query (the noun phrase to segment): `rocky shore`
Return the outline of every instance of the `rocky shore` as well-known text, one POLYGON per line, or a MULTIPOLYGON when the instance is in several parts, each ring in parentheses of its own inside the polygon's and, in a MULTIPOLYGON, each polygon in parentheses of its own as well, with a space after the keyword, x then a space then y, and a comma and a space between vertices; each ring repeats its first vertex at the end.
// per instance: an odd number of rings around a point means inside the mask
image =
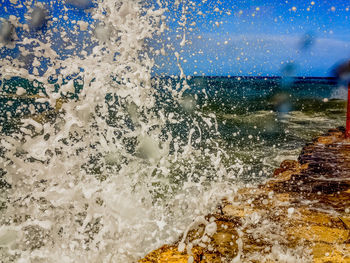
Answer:
POLYGON ((309 262, 322 263, 337 262, 341 263, 350 262, 350 139, 345 139, 344 128, 330 129, 328 133, 315 139, 304 147, 297 161, 285 160, 275 171, 273 177, 264 184, 254 188, 245 188, 238 191, 233 196, 229 196, 219 205, 216 213, 195 219, 177 243, 165 245, 149 254, 138 262, 145 263, 162 262, 211 262, 309 262))

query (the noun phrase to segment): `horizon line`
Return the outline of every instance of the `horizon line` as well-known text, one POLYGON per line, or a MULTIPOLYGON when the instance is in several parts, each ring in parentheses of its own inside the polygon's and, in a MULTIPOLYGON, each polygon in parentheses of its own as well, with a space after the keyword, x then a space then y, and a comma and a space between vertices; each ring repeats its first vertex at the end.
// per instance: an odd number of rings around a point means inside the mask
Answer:
MULTIPOLYGON (((262 76, 242 75, 188 75, 185 77, 194 77, 192 78, 199 77, 203 77, 222 78, 268 78, 273 79, 271 78, 276 78, 283 79, 281 78, 290 79, 334 79, 334 80, 338 79, 337 77, 333 76, 282 76, 278 75, 272 76, 262 76)), ((155 75, 151 77, 163 77, 176 78, 180 78, 180 75, 155 75)))

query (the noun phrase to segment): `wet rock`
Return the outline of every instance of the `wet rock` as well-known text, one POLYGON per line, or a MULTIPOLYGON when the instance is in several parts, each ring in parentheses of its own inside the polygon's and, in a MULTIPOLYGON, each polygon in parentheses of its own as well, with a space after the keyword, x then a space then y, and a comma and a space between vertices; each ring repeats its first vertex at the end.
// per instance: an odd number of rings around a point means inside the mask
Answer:
POLYGON ((325 136, 321 136, 315 139, 314 142, 307 145, 303 148, 298 160, 301 169, 288 167, 290 168, 285 169, 282 163, 280 168, 276 169, 275 174, 278 177, 283 179, 278 182, 271 182, 270 185, 273 190, 280 192, 291 192, 310 196, 307 199, 321 199, 333 197, 329 195, 336 195, 341 192, 347 196, 345 191, 350 188, 350 141, 346 139, 342 129, 331 129, 325 136))
POLYGON ((293 171, 294 171, 299 168, 300 168, 300 163, 294 160, 284 160, 281 164, 279 168, 275 169, 274 174, 274 176, 278 176, 282 174, 284 172, 288 170, 293 171))
POLYGON ((217 232, 201 243, 195 243, 195 239, 203 238, 204 226, 200 226, 189 232, 185 243, 191 250, 182 252, 178 252, 178 243, 155 250, 139 262, 151 262, 310 262, 320 263, 339 262, 350 262, 350 140, 344 138, 344 128, 330 130, 326 135, 317 138, 304 147, 297 161, 286 160, 275 170, 274 175, 267 183, 255 188, 248 188, 240 189, 237 194, 222 201, 217 214, 206 216, 214 220, 217 227, 217 232))
POLYGON ((192 260, 192 262, 199 262, 202 258, 202 250, 199 248, 193 248, 191 252, 191 255, 188 254, 183 252, 179 252, 177 247, 176 246, 172 246, 164 245, 164 246, 153 252, 149 254, 143 259, 138 262, 143 263, 153 262, 166 263, 186 263, 191 262, 188 260, 192 260))

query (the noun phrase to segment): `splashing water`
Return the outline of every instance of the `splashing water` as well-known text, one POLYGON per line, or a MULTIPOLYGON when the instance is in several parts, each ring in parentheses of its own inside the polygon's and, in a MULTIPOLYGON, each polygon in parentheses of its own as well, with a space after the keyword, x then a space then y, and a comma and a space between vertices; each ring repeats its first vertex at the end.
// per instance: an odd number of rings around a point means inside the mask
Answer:
MULTIPOLYGON (((180 10, 181 37, 179 46, 183 49, 190 40, 185 34, 193 24, 186 12, 193 9, 197 14, 203 14, 193 2, 176 1, 172 4, 160 1, 153 5, 135 0, 107 0, 102 1, 72 0, 63 3, 54 0, 49 4, 26 1, 21 6, 27 8, 28 22, 13 15, 2 22, 1 36, 3 48, 17 48, 18 52, 1 59, 1 91, 10 90, 6 83, 25 80, 36 93, 17 85, 12 92, 14 98, 26 98, 33 103, 19 112, 8 112, 4 121, 10 121, 10 115, 17 115, 17 127, 1 135, 1 168, 5 181, 1 195, 2 201, 0 236, 0 258, 5 262, 135 262, 148 252, 166 243, 174 242, 191 226, 192 220, 213 211, 222 197, 234 194, 243 183, 237 179, 242 172, 249 170, 235 154, 231 153, 221 144, 218 120, 214 114, 200 109, 196 103, 197 95, 188 92, 190 80, 185 75, 181 65, 181 54, 164 39, 167 34, 166 11, 171 8, 180 10), (168 44, 181 74, 177 80, 151 77, 157 55, 163 55, 168 44), (51 12, 56 8, 63 8, 66 14, 58 16, 51 12), (84 19, 76 20, 76 14, 84 14, 84 19), (59 27, 60 23, 67 23, 68 27, 59 27)), ((266 224, 258 231, 267 233, 272 226, 266 224)), ((237 115, 221 117, 234 119, 237 115)), ((8 108, 14 104, 9 99, 8 108)))
MULTIPOLYGON (((19 130, 1 138, 4 153, 1 164, 6 182, 10 185, 3 197, 6 208, 2 209, 0 236, 1 257, 4 261, 37 262, 133 262, 161 244, 174 241, 191 221, 193 216, 208 212, 229 187, 221 183, 224 177, 231 176, 228 171, 239 167, 238 163, 226 168, 223 163, 225 153, 217 145, 213 145, 216 151, 202 150, 201 143, 211 144, 211 138, 204 139, 201 134, 204 129, 215 131, 215 119, 211 116, 192 117, 194 109, 180 106, 187 103, 182 97, 183 90, 187 88, 185 78, 180 87, 174 90, 168 82, 150 78, 154 64, 153 53, 146 41, 162 34, 164 30, 164 7, 151 7, 137 1, 101 1, 89 11, 96 24, 89 24, 85 21, 77 21, 75 32, 58 31, 52 24, 46 25, 46 11, 50 6, 33 7, 28 1, 28 12, 32 11, 32 23, 36 30, 47 31, 44 37, 32 34, 25 23, 21 23, 18 18, 11 16, 6 26, 17 25, 24 33, 16 43, 21 52, 19 56, 1 60, 3 88, 5 81, 18 76, 42 88, 34 103, 44 105, 53 115, 39 114, 31 109, 32 114, 22 118, 19 130), (79 39, 88 29, 91 38, 80 43, 84 48, 69 40, 76 35, 79 39), (157 100, 168 95, 168 106, 161 105, 157 100), (83 88, 75 98, 77 83, 83 88), (62 45, 61 54, 55 49, 56 45, 62 45), (216 194, 216 184, 220 189, 220 194, 216 194), (203 162, 211 163, 203 168, 203 162)), ((84 10, 89 1, 71 1, 67 4, 84 10)), ((26 96, 26 90, 18 87, 16 96, 26 96)), ((13 45, 7 33, 4 45, 13 45)))

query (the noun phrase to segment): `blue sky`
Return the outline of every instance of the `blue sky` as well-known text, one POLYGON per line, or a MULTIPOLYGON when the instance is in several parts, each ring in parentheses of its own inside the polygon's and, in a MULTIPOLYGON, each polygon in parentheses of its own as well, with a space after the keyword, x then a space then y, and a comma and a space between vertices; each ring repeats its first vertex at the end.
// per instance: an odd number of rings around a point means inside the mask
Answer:
MULTIPOLYGON (((193 43, 182 48, 178 45, 182 39, 176 40, 175 30, 177 21, 171 21, 171 27, 174 31, 171 40, 179 51, 185 62, 181 63, 186 74, 191 75, 282 75, 288 65, 294 65, 292 75, 305 76, 328 76, 331 68, 335 63, 350 58, 350 26, 349 22, 350 10, 350 2, 342 0, 332 1, 258 1, 224 1, 213 3, 215 1, 207 1, 189 15, 191 21, 196 21, 196 28, 191 32, 187 32, 187 38, 193 43), (204 15, 197 15, 200 10, 204 15)), ((178 74, 178 71, 172 62, 175 58, 159 61, 160 66, 158 72, 166 72, 166 74, 178 74)), ((203 1, 194 1, 198 3, 203 1)))
MULTIPOLYGON (((174 1, 161 1, 168 4, 169 10, 166 14, 170 31, 160 40, 163 45, 172 44, 173 50, 167 50, 167 56, 161 56, 156 59, 157 66, 153 72, 168 75, 174 74, 178 76, 179 72, 174 51, 180 53, 180 63, 187 75, 279 75, 283 75, 286 69, 293 69, 287 74, 301 76, 328 76, 331 68, 334 64, 350 58, 350 1, 346 0, 321 1, 313 0, 282 1, 272 0, 268 1, 256 0, 245 1, 241 0, 230 1, 224 0, 211 1, 187 0, 185 5, 188 9, 183 17, 181 3, 178 8, 173 5, 174 1), (181 17, 187 19, 187 25, 185 30, 179 24, 181 17), (179 46, 185 33, 187 43, 183 46, 179 46)), ((94 24, 88 12, 68 5, 67 13, 69 20, 59 19, 53 26, 72 27, 70 21, 82 19, 94 24)), ((0 16, 6 18, 12 14, 21 17, 21 22, 25 22, 24 16, 26 9, 13 8, 9 0, 0 0, 0 16)), ((62 1, 40 1, 47 5, 51 16, 59 18, 63 10, 62 1)), ((1 49, 1 55, 5 55, 5 50, 1 49)), ((63 55, 65 49, 60 49, 63 55)))

